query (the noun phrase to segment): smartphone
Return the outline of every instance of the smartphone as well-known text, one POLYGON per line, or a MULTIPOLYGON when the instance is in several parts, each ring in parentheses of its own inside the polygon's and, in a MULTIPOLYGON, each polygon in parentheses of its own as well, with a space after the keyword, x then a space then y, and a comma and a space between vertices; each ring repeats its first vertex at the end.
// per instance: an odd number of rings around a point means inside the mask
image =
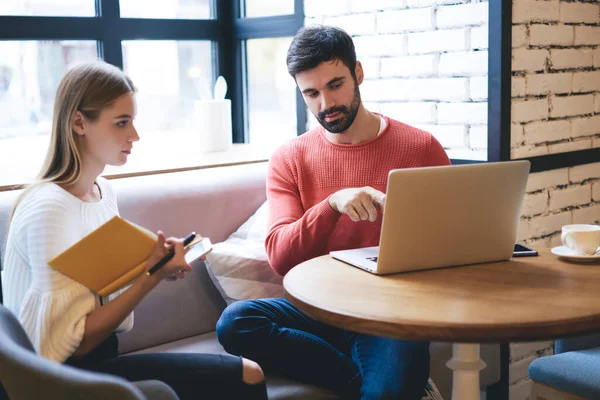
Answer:
POLYGON ((529 248, 524 245, 519 243, 515 243, 515 245, 513 253, 513 257, 527 257, 538 256, 538 252, 536 250, 529 248))
POLYGON ((190 246, 185 255, 185 258, 188 263, 191 263, 200 258, 204 256, 212 250, 212 244, 209 238, 205 237, 200 240, 193 242, 190 246))

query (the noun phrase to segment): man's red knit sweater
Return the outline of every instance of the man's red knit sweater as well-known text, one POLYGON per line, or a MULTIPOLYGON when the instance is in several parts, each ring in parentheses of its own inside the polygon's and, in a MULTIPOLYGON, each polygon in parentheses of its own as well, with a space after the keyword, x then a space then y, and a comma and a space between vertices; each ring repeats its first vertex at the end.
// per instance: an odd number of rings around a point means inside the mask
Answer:
POLYGON ((277 273, 284 275, 296 265, 311 258, 326 254, 333 250, 378 246, 382 221, 381 213, 375 222, 364 221, 352 222, 350 218, 333 210, 328 203, 328 196, 344 188, 370 186, 385 193, 389 171, 393 169, 446 165, 450 162, 443 148, 431 134, 394 120, 384 117, 387 125, 378 136, 369 141, 353 145, 336 144, 329 141, 323 127, 317 127, 285 144, 272 155, 269 165, 267 184, 267 195, 269 212, 268 231, 265 245, 270 264, 277 273))

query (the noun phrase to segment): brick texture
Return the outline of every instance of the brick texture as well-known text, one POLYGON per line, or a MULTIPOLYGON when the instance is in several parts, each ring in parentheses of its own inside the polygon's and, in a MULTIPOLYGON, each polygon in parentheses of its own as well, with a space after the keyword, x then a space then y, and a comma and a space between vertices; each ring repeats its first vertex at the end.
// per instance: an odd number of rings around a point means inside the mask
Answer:
MULTIPOLYGON (((353 38, 359 60, 365 72, 365 80, 361 87, 362 98, 369 110, 377 111, 430 131, 438 138, 451 157, 462 158, 485 159, 487 150, 487 125, 489 0, 327 0, 322 3, 318 0, 305 0, 306 24, 322 23, 340 27, 348 32, 353 38)), ((542 61, 524 58, 522 62, 526 70, 546 67, 549 51, 542 48, 542 61)), ((522 30, 519 46, 527 46, 529 38, 526 28, 522 30)), ((546 114, 550 108, 546 100, 546 114)), ((316 123, 312 118, 309 123, 316 123)))
MULTIPOLYGON (((600 146, 600 3, 596 1, 578 0, 571 1, 555 0, 513 0, 513 56, 511 158, 519 158, 576 151, 600 146)), ((547 247, 560 245, 560 231, 562 226, 571 223, 600 223, 600 163, 596 163, 530 174, 517 238, 532 246, 547 247)), ((553 342, 511 344, 511 354, 509 400, 529 400, 531 382, 528 377, 527 368, 532 361, 539 357, 552 354, 553 342)))

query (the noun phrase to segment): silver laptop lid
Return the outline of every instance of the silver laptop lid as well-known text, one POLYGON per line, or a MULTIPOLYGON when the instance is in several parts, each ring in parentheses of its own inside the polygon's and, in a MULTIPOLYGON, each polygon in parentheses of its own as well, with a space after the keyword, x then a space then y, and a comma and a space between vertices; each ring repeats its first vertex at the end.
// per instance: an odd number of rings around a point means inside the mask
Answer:
POLYGON ((389 172, 386 204, 380 240, 380 249, 377 269, 379 274, 476 263, 509 259, 513 252, 530 165, 529 161, 511 161, 507 162, 394 170, 389 172))

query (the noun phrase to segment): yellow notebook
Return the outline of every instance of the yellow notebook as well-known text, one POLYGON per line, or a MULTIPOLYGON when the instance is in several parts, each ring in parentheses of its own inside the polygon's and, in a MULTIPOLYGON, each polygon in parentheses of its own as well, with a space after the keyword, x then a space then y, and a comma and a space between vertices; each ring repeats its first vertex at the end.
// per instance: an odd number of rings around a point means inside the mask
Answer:
MULTIPOLYGON (((115 216, 66 250, 48 262, 50 266, 102 296, 106 296, 124 287, 145 271, 146 267, 145 262, 151 255, 156 245, 157 236, 148 230, 117 216, 115 216)), ((203 246, 202 251, 194 251, 196 259, 210 251, 210 241, 197 235, 195 239, 185 249, 189 249, 201 242, 203 246)), ((186 253, 186 261, 193 261, 188 258, 186 253)))

